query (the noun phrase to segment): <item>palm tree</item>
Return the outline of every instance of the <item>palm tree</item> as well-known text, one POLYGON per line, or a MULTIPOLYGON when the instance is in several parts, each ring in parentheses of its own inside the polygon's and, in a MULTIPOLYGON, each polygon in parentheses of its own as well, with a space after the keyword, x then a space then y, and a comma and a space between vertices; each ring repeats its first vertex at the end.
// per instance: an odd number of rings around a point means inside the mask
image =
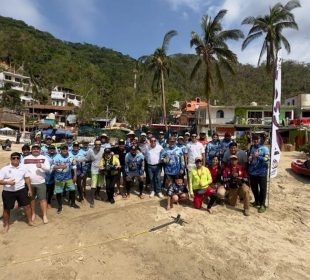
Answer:
POLYGON ((157 48, 153 54, 149 56, 143 56, 139 58, 139 61, 145 64, 149 70, 154 71, 152 86, 152 91, 155 92, 160 90, 161 96, 163 115, 163 119, 166 131, 167 131, 167 113, 166 108, 165 85, 165 77, 169 77, 169 74, 171 66, 171 60, 167 53, 168 46, 171 38, 177 35, 177 31, 171 30, 165 34, 161 48, 157 48))
POLYGON ((206 15, 202 17, 201 26, 203 33, 201 38, 196 32, 191 32, 191 38, 190 45, 191 47, 195 46, 196 53, 199 58, 194 67, 191 73, 191 80, 194 78, 199 68, 204 64, 204 89, 208 104, 209 129, 212 134, 212 126, 210 110, 210 96, 214 87, 214 80, 216 79, 220 89, 224 89, 224 83, 221 72, 221 67, 227 69, 230 73, 235 74, 231 64, 237 63, 237 56, 229 48, 226 42, 228 40, 237 40, 244 37, 242 32, 238 29, 224 30, 222 26, 221 21, 226 14, 228 10, 220 10, 213 20, 210 16, 206 15))
POLYGON ((268 15, 255 17, 251 16, 246 18, 242 21, 242 24, 247 24, 252 25, 247 36, 242 45, 242 50, 244 50, 251 42, 265 34, 263 45, 259 55, 258 66, 266 52, 267 58, 266 65, 266 69, 268 73, 273 75, 276 64, 277 52, 283 45, 287 52, 290 53, 291 48, 288 40, 284 37, 282 33, 285 28, 288 28, 298 30, 298 26, 295 20, 294 16, 291 11, 296 8, 301 6, 298 0, 291 0, 284 6, 280 3, 275 4, 273 7, 270 7, 268 15))

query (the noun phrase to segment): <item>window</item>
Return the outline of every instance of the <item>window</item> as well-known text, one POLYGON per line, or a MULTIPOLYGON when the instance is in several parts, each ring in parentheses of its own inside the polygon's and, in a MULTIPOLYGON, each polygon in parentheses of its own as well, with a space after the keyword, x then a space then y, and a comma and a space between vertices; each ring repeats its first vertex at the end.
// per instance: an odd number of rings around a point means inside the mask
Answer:
POLYGON ((5 75, 5 79, 7 80, 11 80, 12 77, 7 75, 5 75))
POLYGON ((295 100, 293 98, 292 103, 293 107, 295 104, 295 100))
POLYGON ((15 82, 19 82, 20 84, 21 80, 21 79, 16 77, 15 80, 15 82))
POLYGON ((224 111, 222 110, 218 110, 216 113, 216 118, 224 118, 224 111))

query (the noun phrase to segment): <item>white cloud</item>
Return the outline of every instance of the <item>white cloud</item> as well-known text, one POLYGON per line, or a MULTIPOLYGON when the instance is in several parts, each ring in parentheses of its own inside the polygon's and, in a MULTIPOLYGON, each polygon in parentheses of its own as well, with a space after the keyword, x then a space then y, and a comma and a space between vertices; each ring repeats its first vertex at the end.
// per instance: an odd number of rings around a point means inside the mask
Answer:
POLYGON ((22 20, 31 25, 37 28, 42 28, 45 26, 45 22, 46 20, 42 15, 39 10, 39 6, 36 0, 0 0, 0 12, 2 16, 9 17, 13 17, 11 18, 22 20))
POLYGON ((182 7, 186 7, 191 9, 196 12, 198 12, 202 10, 203 8, 207 6, 210 1, 206 0, 163 0, 166 1, 171 6, 173 10, 177 10, 182 7))

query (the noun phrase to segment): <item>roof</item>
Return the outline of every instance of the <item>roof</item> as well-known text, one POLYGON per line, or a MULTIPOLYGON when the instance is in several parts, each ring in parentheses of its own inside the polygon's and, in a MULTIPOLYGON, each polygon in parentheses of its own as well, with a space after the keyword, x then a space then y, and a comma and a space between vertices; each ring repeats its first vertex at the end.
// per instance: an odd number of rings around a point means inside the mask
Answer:
POLYGON ((75 107, 71 106, 60 106, 48 105, 38 104, 34 104, 32 105, 26 106, 27 108, 40 109, 52 110, 59 111, 71 111, 75 109, 75 107))
POLYGON ((201 99, 197 97, 195 100, 189 101, 185 101, 182 107, 182 111, 183 110, 186 112, 195 112, 197 108, 198 109, 201 106, 207 106, 208 104, 207 102, 203 101, 201 101, 201 99))

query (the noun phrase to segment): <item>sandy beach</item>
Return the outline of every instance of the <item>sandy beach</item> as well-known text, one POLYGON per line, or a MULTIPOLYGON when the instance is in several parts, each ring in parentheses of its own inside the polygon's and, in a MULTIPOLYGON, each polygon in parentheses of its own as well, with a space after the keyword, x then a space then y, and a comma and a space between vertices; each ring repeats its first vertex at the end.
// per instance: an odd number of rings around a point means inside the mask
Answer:
MULTIPOLYGON (((0 279, 113 279, 224 279, 254 279, 258 280, 269 279, 310 279, 310 179, 293 174, 289 167, 292 159, 304 157, 300 152, 283 152, 278 177, 272 181, 270 192, 270 208, 263 214, 258 214, 256 209, 251 208, 251 216, 247 217, 243 216, 241 203, 235 208, 218 205, 214 207, 214 214, 210 215, 206 210, 206 203, 203 210, 195 210, 190 203, 176 206, 169 211, 165 210, 166 200, 146 197, 143 201, 133 194, 129 200, 123 200, 119 195, 114 205, 104 202, 96 202, 96 207, 92 210, 87 202, 78 210, 70 208, 65 204, 62 215, 56 215, 56 208, 48 209, 49 224, 43 225, 41 217, 37 217, 34 227, 29 227, 25 222, 23 211, 15 209, 12 214, 10 231, 6 234, 0 232, 0 279), (171 221, 178 213, 186 221, 184 225, 174 224, 153 232, 148 232, 151 228, 171 221)), ((0 151, 0 168, 8 162, 10 152, 0 151)), ((21 145, 14 145, 13 150, 20 150, 21 145)), ((2 213, 2 199, 0 205, 2 213)))

